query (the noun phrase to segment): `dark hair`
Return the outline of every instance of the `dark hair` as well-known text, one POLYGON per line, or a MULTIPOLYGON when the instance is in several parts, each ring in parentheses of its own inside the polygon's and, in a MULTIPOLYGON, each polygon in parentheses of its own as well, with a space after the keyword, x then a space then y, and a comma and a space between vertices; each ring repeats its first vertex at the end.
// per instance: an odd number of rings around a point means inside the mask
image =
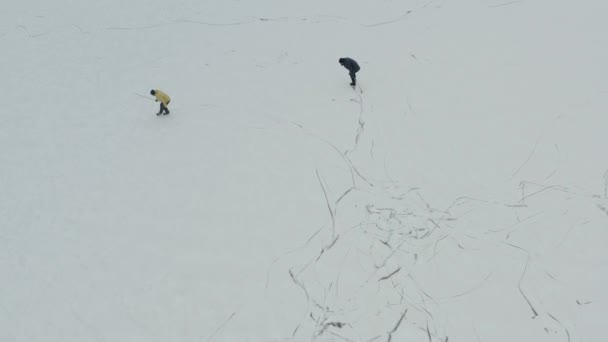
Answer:
POLYGON ((340 58, 339 61, 340 64, 342 64, 344 60, 344 58, 340 58))
POLYGON ((151 90, 150 93, 151 95, 155 95, 156 91, 155 90, 151 90))

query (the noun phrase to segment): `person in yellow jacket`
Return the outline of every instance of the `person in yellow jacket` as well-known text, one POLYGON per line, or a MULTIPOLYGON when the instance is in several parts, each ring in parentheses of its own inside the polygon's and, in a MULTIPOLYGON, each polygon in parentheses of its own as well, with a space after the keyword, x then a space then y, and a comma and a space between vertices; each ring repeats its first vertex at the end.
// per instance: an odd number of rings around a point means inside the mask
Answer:
POLYGON ((166 115, 170 113, 167 107, 171 100, 169 96, 170 95, 168 95, 162 91, 157 89, 154 89, 150 91, 151 95, 155 96, 156 100, 156 102, 160 102, 160 109, 158 114, 157 112, 157 116, 162 114, 166 115))

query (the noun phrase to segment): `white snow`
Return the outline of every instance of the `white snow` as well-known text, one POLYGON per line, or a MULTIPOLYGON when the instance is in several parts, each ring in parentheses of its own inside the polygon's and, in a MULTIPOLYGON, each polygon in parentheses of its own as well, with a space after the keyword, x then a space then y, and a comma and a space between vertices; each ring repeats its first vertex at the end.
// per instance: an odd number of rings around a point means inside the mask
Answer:
POLYGON ((169 1, 29 1, 4 3, 0 16, 0 95, 0 341, 545 341, 603 341, 603 321, 608 309, 608 170, 607 143, 608 45, 605 1, 526 0, 280 1, 185 0, 169 1), (350 89, 348 73, 336 60, 347 56, 359 61, 361 92, 350 89), (156 87, 171 95, 170 116, 156 117, 157 105, 147 93, 156 87))

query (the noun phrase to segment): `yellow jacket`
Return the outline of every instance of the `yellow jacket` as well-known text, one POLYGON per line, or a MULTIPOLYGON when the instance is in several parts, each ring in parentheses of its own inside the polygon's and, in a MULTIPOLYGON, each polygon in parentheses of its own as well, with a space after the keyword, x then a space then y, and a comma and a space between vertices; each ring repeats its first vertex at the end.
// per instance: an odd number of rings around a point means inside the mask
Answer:
POLYGON ((160 90, 156 89, 155 91, 155 95, 156 101, 159 101, 163 103, 165 105, 163 106, 167 106, 171 99, 170 99, 169 95, 168 95, 160 90))

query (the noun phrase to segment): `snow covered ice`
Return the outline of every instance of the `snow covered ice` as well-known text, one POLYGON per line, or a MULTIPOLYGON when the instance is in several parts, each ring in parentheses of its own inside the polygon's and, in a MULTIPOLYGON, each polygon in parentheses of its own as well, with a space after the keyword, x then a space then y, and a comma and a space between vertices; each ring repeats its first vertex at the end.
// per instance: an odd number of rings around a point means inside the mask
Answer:
POLYGON ((142 1, 30 1, 5 3, 0 14, 0 91, 3 95, 0 128, 0 341, 535 341, 601 341, 608 302, 608 172, 607 141, 608 45, 605 1, 404 0, 400 1, 142 1), (337 58, 351 56, 362 66, 356 78, 364 93, 354 91, 337 58), (170 115, 157 118, 158 104, 147 98, 149 90, 161 88, 171 95, 170 115))

